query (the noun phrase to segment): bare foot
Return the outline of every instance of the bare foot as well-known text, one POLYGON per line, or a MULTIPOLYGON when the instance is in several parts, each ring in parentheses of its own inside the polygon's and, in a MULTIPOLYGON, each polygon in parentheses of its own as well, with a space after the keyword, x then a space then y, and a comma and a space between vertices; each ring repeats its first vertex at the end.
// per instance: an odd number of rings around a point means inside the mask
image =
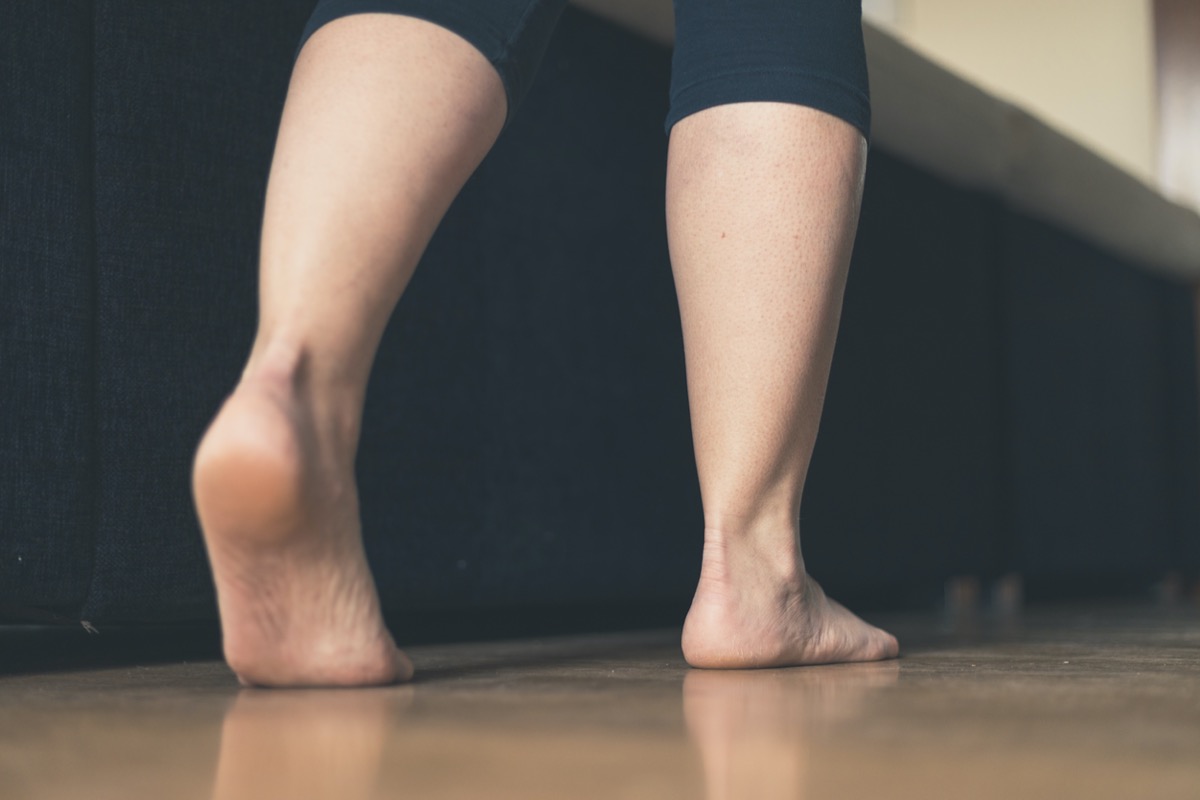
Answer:
POLYGON ((363 552, 353 467, 354 436, 338 433, 335 424, 320 424, 315 392, 305 384, 298 356, 288 356, 246 373, 234 393, 227 399, 199 445, 193 467, 193 490, 217 589, 226 659, 243 684, 267 686, 339 686, 385 684, 411 678, 412 667, 383 624, 376 589, 363 552))
POLYGON ((723 542, 706 539, 700 582, 684 625, 682 646, 685 658, 692 667, 735 669, 881 660, 898 656, 899 646, 895 637, 867 623, 825 595, 820 586, 804 572, 803 564, 789 552, 771 551, 748 538, 723 542))

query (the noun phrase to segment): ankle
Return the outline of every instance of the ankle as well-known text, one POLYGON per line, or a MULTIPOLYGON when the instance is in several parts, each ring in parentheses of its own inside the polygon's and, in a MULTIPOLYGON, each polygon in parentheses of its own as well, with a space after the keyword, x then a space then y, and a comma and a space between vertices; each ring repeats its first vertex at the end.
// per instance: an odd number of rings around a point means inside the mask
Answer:
POLYGON ((301 339, 277 336, 265 336, 260 334, 253 347, 241 376, 241 382, 272 381, 296 385, 311 372, 311 359, 308 348, 301 339))
POLYGON ((288 332, 274 329, 269 332, 259 331, 243 372, 243 377, 274 376, 321 392, 345 395, 363 395, 371 366, 355 354, 333 351, 310 332, 288 332))
POLYGON ((345 459, 353 460, 360 433, 365 387, 322 369, 309 348, 297 340, 278 338, 257 343, 239 380, 238 389, 248 389, 255 392, 265 390, 284 404, 296 408, 313 427, 318 436, 344 455, 345 459))
POLYGON ((795 525, 785 524, 773 526, 760 525, 735 529, 706 527, 704 535, 701 580, 726 584, 750 580, 755 582, 766 580, 776 584, 802 588, 807 575, 799 540, 799 534, 795 525))
POLYGON ((757 492, 738 495, 719 503, 708 497, 704 505, 705 529, 731 540, 753 538, 762 540, 794 538, 798 533, 800 511, 798 498, 789 481, 787 485, 774 486, 757 492))
POLYGON ((760 508, 750 511, 743 510, 714 512, 706 510, 704 515, 705 523, 705 542, 724 548, 754 549, 774 552, 781 557, 799 559, 799 509, 790 504, 764 505, 760 508))

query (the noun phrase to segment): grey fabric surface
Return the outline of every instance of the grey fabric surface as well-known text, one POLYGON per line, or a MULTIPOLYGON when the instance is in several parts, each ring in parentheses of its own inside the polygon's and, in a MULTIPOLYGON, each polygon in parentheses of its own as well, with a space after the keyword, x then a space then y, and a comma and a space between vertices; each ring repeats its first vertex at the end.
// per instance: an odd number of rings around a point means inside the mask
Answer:
POLYGON ((1002 433, 1005 416, 1000 358, 1002 347, 997 284, 997 226, 1004 212, 995 200, 948 184, 877 149, 870 154, 862 211, 824 414, 805 495, 801 526, 807 560, 829 585, 882 594, 912 581, 937 587, 948 575, 990 575, 1004 569, 1005 508, 1002 433), (870 553, 868 558, 850 558, 853 552, 870 553))
POLYGON ((91 14, 86 3, 48 0, 7 9, 0 30, 0 604, 74 609, 87 591, 94 526, 94 323, 92 242, 91 53, 91 14))
POLYGON ((213 615, 212 592, 190 493, 190 458, 206 424, 237 378, 250 343, 255 317, 258 231, 269 162, 288 77, 290 47, 309 10, 307 2, 258 3, 104 0, 95 3, 95 96, 98 437, 99 447, 98 514, 94 577, 83 614, 90 618, 179 618, 213 615))
POLYGON ((1006 337, 1005 370, 1009 377, 1010 440, 1006 443, 1012 460, 1012 522, 1020 565, 1028 574, 1067 577, 1131 574, 1160 575, 1177 565, 1176 532, 1183 510, 1175 500, 1175 471, 1183 467, 1175 458, 1173 440, 1178 430, 1173 414, 1183 411, 1173 400, 1183 388, 1172 373, 1182 364, 1170 362, 1170 299, 1189 291, 1123 262, 1041 222, 1012 213, 1006 218, 1003 281, 1006 337))

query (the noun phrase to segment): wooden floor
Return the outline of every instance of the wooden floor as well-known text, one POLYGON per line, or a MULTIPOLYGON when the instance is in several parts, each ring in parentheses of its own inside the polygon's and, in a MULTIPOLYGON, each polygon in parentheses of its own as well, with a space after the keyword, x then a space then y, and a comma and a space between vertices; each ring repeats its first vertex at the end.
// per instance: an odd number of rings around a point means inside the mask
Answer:
MULTIPOLYGON (((936 616, 872 617, 900 634, 904 657, 884 663, 738 672, 688 670, 681 659, 676 631, 408 648, 420 672, 412 685, 359 691, 243 691, 220 662, 207 661, 32 671, 27 666, 0 673, 0 798, 255 798, 482 798, 1005 798, 1200 798, 1200 610, 1094 606, 1029 612, 1017 621, 952 625, 936 616)), ((36 641, 10 632, 0 645, 36 641)))

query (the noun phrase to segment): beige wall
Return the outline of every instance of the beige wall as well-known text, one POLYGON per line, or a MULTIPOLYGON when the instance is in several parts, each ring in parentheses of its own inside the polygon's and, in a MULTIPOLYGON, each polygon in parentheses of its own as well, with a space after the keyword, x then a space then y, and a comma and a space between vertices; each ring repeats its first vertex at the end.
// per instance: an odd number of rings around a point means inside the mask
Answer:
MULTIPOLYGON (((1155 81, 1154 0, 862 0, 864 17, 948 69, 1027 110, 1149 184, 1158 185, 1158 110, 1155 81)), ((671 42, 673 23, 670 0, 571 0, 573 4, 631 26, 661 43, 671 42)))
POLYGON ((864 0, 864 16, 894 33, 927 56, 999 96, 1012 101, 1095 150, 1148 183, 1156 182, 1156 117, 1153 12, 1151 0, 864 0))

